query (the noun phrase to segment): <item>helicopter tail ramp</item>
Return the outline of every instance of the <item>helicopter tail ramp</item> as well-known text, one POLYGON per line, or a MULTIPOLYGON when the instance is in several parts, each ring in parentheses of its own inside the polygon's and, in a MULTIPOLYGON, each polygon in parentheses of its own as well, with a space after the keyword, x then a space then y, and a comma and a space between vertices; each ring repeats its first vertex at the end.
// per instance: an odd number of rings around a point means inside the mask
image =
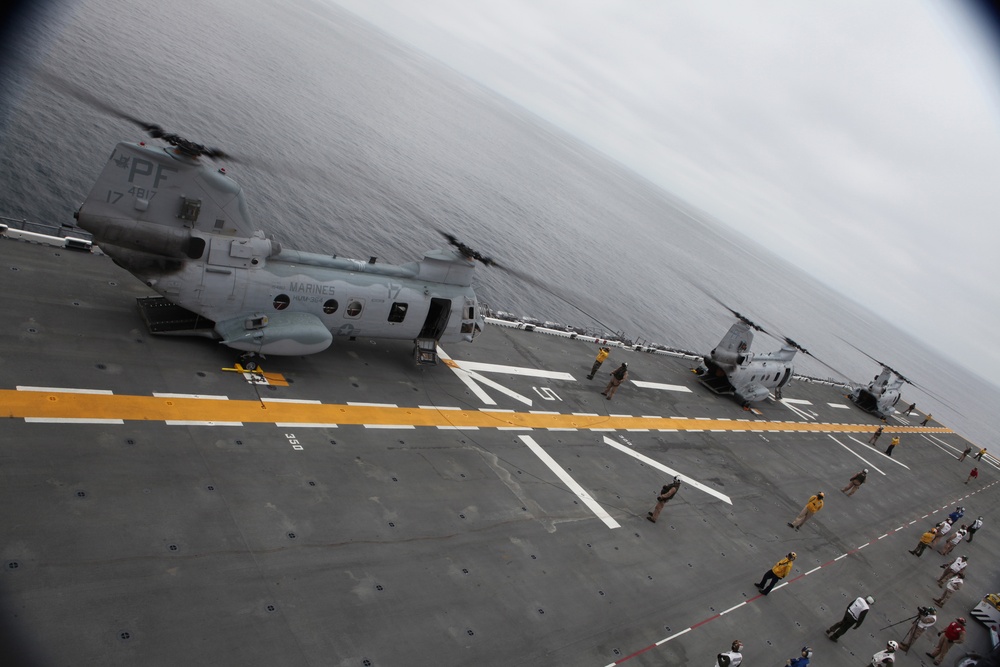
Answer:
POLYGON ((137 297, 137 304, 144 321, 150 333, 157 335, 196 336, 216 338, 214 322, 173 303, 163 297, 137 297))
POLYGON ((734 393, 734 389, 725 374, 717 374, 712 372, 711 367, 699 377, 699 381, 705 386, 715 393, 722 395, 730 395, 734 393))

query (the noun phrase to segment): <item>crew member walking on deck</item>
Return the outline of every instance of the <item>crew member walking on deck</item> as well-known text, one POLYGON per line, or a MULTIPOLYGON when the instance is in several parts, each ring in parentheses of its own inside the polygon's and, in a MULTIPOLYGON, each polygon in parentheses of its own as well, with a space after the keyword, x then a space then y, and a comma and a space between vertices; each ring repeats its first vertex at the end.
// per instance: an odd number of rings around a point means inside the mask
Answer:
POLYGON ((884 426, 880 425, 873 433, 870 437, 869 444, 875 444, 884 431, 884 426))
POLYGON ((786 661, 786 667, 807 667, 813 654, 813 650, 809 646, 804 646, 801 650, 800 657, 795 658, 791 658, 786 661))
POLYGON ((950 532, 952 525, 951 521, 947 518, 938 524, 937 523, 935 535, 929 545, 932 548, 936 546, 946 534, 950 532))
POLYGON ((891 441, 886 451, 886 455, 891 457, 893 449, 899 444, 900 440, 899 436, 894 436, 891 441))
POLYGON ((923 551, 928 547, 937 534, 936 528, 932 528, 927 531, 921 536, 920 541, 913 551, 908 552, 918 557, 922 555, 923 551))
POLYGON ((937 581, 938 587, 943 587, 945 580, 954 576, 963 571, 967 566, 967 556, 960 556, 949 565, 942 565, 943 570, 942 574, 937 581))
POLYGON ((974 457, 977 461, 981 461, 983 456, 987 453, 987 449, 984 447, 979 450, 979 451, 974 457))
POLYGON ((592 380, 605 360, 606 360, 610 353, 610 348, 603 346, 600 348, 590 373, 587 377, 587 379, 592 380))
POLYGON ((877 667, 887 665, 894 665, 895 661, 895 652, 898 647, 897 641, 889 640, 886 645, 885 649, 874 654, 868 667, 877 667))
POLYGON ((792 569, 793 563, 797 556, 796 552, 789 552, 786 556, 780 560, 770 569, 765 572, 760 582, 754 585, 763 595, 768 595, 778 581, 786 577, 792 569))
POLYGON ((972 447, 970 444, 969 446, 967 446, 958 459, 960 461, 964 461, 968 454, 971 453, 972 447))
POLYGON ((734 640, 731 646, 731 650, 717 655, 717 663, 718 667, 738 667, 742 661, 742 656, 741 651, 744 645, 738 640, 734 640))
POLYGON ((815 495, 810 497, 806 505, 793 521, 793 522, 786 524, 798 531, 801 526, 817 512, 823 507, 824 501, 824 492, 819 492, 815 495))
POLYGON ((978 478, 978 468, 974 467, 970 472, 965 484, 968 484, 969 482, 978 478))
POLYGON ((842 619, 830 627, 826 632, 827 637, 833 641, 837 641, 848 629, 860 627, 871 606, 875 601, 871 595, 864 598, 858 597, 848 606, 842 619))
POLYGON ((653 510, 647 513, 647 520, 655 523, 663 508, 666 503, 675 496, 681 484, 679 477, 675 476, 671 484, 663 486, 660 493, 657 496, 657 502, 653 510))
POLYGON ((623 362, 620 367, 611 373, 611 379, 602 394, 606 396, 607 400, 611 400, 618 388, 628 377, 627 364, 623 362))
POLYGON ((926 630, 934 626, 937 620, 936 611, 934 607, 918 607, 918 613, 911 626, 907 634, 899 645, 903 652, 907 653, 909 649, 922 634, 926 630))
POLYGON ((864 469, 850 478, 848 485, 842 489, 842 492, 851 497, 867 479, 868 469, 864 469))
POLYGON ((943 544, 939 550, 940 555, 948 555, 960 541, 964 539, 967 534, 967 526, 963 523, 958 530, 954 532, 952 536, 943 544))
POLYGON ((959 572, 958 574, 948 579, 944 587, 944 591, 939 598, 934 599, 934 601, 939 607, 943 607, 952 594, 961 588, 964 582, 964 572, 959 572))
POLYGON ((920 424, 922 426, 926 426, 931 419, 932 419, 932 415, 928 413, 920 424))
POLYGON ((981 515, 969 526, 968 533, 968 537, 967 542, 971 543, 971 542, 976 531, 977 531, 981 528, 983 524, 983 519, 981 515))
POLYGON ((966 633, 965 629, 966 621, 965 617, 960 617, 946 627, 944 631, 939 632, 939 640, 934 650, 925 654, 934 659, 934 665, 940 665, 948 651, 952 645, 964 643, 966 633))
POLYGON ((910 415, 908 414, 912 413, 916 406, 916 404, 915 403, 911 403, 909 407, 906 409, 905 414, 910 415))

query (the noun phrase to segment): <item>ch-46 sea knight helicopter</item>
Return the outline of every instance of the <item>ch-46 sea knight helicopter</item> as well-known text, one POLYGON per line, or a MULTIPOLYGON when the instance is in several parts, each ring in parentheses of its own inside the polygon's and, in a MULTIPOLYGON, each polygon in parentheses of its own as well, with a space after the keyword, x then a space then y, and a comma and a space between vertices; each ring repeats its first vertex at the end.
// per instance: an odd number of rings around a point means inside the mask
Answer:
POLYGON ((793 359, 798 351, 816 358, 808 350, 788 337, 780 337, 767 331, 753 321, 709 295, 714 300, 731 313, 737 319, 719 343, 709 354, 704 356, 702 365, 692 370, 700 376, 701 382, 715 393, 733 396, 745 410, 752 404, 768 398, 772 392, 780 401, 782 388, 788 383, 794 372, 793 359), (783 344, 778 351, 767 353, 755 353, 750 351, 754 329, 780 340, 783 344))
POLYGON ((119 143, 75 216, 80 227, 92 233, 100 248, 116 262, 162 296, 139 301, 151 332, 208 336, 236 350, 267 355, 309 355, 326 349, 336 336, 413 340, 418 363, 435 363, 438 342, 472 341, 485 325, 471 284, 476 263, 497 264, 446 234, 452 247, 426 253, 422 260, 397 266, 288 249, 252 226, 242 187, 209 160, 234 159, 222 151, 197 144, 116 110, 75 86, 50 75, 59 87, 92 106, 133 122, 166 146, 119 143))
POLYGON ((866 385, 851 384, 851 392, 848 397, 860 408, 882 419, 887 419, 894 411, 894 406, 900 401, 902 385, 909 384, 932 396, 954 410, 955 408, 925 387, 918 384, 884 362, 863 351, 852 344, 848 343, 853 348, 881 366, 881 371, 866 385))

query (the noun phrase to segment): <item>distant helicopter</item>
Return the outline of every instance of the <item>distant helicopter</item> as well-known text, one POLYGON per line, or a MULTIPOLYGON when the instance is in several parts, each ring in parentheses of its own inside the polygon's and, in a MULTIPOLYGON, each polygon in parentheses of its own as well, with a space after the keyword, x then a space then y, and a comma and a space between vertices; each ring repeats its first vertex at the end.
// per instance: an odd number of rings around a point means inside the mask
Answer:
POLYGON ((882 367, 881 372, 866 386, 853 384, 849 397, 858 407, 882 419, 886 419, 895 411, 894 407, 898 402, 901 396, 901 390, 904 384, 909 384, 920 389, 943 403, 961 415, 961 413, 939 396, 928 389, 918 384, 884 362, 872 356, 848 342, 849 345, 882 367))
POLYGON ((880 418, 885 419, 893 412, 894 407, 901 397, 901 388, 907 380, 890 367, 883 365, 880 373, 866 386, 853 386, 849 397, 860 408, 880 418))
POLYGON ((391 265, 288 249, 253 228, 241 186, 205 159, 234 159, 219 149, 205 147, 125 114, 53 75, 57 85, 88 104, 137 124, 151 136, 168 144, 158 147, 122 142, 115 148, 93 188, 74 215, 80 227, 92 233, 101 250, 162 296, 139 300, 145 319, 153 333, 207 336, 237 350, 264 355, 310 355, 330 347, 335 336, 413 340, 417 363, 436 363, 437 342, 471 341, 483 330, 485 322, 471 284, 477 261, 490 266, 496 263, 445 233, 451 247, 426 253, 422 260, 402 265, 391 265))
MULTIPOLYGON (((713 296, 707 295, 736 317, 737 322, 733 324, 717 346, 704 358, 701 366, 693 369, 706 387, 719 394, 732 395, 744 409, 749 409, 751 404, 768 398, 773 390, 775 398, 780 400, 782 388, 788 383, 794 372, 793 359, 798 351, 816 358, 808 350, 788 337, 780 337, 767 331, 747 317, 727 306, 713 296), (779 350, 771 353, 754 353, 749 350, 753 340, 753 330, 760 331, 784 342, 779 350)), ((818 359, 823 365, 830 367, 818 359)))

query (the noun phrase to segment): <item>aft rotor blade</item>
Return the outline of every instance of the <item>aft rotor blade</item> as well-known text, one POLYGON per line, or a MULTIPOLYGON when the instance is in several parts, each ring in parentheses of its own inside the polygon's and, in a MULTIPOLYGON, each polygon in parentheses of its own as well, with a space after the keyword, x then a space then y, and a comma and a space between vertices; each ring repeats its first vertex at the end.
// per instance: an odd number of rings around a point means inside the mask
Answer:
POLYGON ((760 332, 773 337, 778 340, 783 339, 776 335, 765 329, 763 327, 729 306, 722 301, 702 286, 688 278, 687 281, 705 296, 729 312, 740 321, 754 329, 760 332))
POLYGON ((46 70, 38 70, 38 76, 55 88, 104 113, 130 122, 151 133, 158 131, 162 134, 162 128, 155 124, 137 118, 97 97, 82 87, 46 70))

